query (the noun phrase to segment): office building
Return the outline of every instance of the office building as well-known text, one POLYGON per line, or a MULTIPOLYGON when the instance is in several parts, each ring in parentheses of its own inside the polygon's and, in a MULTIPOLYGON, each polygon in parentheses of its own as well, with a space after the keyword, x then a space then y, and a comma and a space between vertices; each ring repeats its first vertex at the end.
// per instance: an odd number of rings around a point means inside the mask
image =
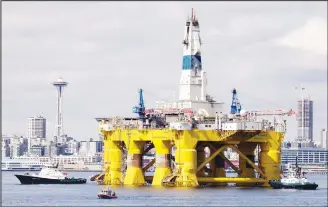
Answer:
POLYGON ((82 141, 80 142, 79 153, 81 155, 94 155, 100 152, 102 152, 103 148, 103 142, 101 141, 93 141, 91 138, 90 141, 82 141))
POLYGON ((36 117, 30 117, 28 118, 27 127, 28 148, 29 150, 30 148, 30 147, 35 145, 39 145, 45 141, 42 141, 46 139, 46 120, 44 117, 38 116, 34 116, 36 117))
POLYGON ((31 146, 30 151, 31 154, 38 156, 45 156, 45 148, 47 147, 39 145, 33 145, 35 146, 31 146))
POLYGON ((309 147, 313 147, 313 101, 308 98, 301 98, 303 99, 297 101, 297 141, 300 145, 301 147, 305 147, 305 148, 309 147))
POLYGON ((297 156, 298 164, 301 165, 327 165, 328 163, 328 152, 326 149, 318 148, 292 148, 286 149, 288 148, 283 148, 281 151, 281 164, 295 164, 296 162, 296 158, 297 156))

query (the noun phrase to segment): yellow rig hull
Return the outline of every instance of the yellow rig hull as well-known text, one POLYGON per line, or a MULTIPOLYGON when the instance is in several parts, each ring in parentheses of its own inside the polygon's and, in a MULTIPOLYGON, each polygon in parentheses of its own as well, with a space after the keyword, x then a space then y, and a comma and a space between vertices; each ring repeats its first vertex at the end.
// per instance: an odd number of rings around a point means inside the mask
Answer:
POLYGON ((268 180, 280 179, 280 147, 284 137, 284 132, 266 131, 231 131, 199 130, 195 129, 191 130, 147 129, 142 130, 134 129, 116 129, 111 131, 102 131, 104 138, 104 176, 102 184, 113 185, 138 186, 144 185, 146 180, 151 181, 152 186, 196 187, 201 184, 220 185, 224 185, 228 183, 235 183, 239 186, 259 186, 268 187, 268 180), (149 142, 154 145, 156 152, 155 160, 152 162, 156 166, 154 176, 144 176, 144 170, 141 163, 144 150, 144 145, 149 142), (239 154, 239 169, 235 166, 224 156, 223 151, 227 148, 231 148, 239 154), (238 177, 232 178, 227 178, 223 162, 227 162, 238 173, 238 177), (124 144, 128 153, 126 161, 126 171, 124 176, 122 168, 124 162, 122 158, 124 144), (261 151, 259 157, 258 165, 254 165, 254 150, 258 145, 261 151), (172 146, 176 146, 175 157, 175 167, 171 167, 170 163, 172 146), (205 158, 204 147, 209 147, 211 153, 209 158, 205 158), (207 163, 211 164, 209 168, 205 166, 207 163), (259 176, 255 176, 258 172, 259 176))

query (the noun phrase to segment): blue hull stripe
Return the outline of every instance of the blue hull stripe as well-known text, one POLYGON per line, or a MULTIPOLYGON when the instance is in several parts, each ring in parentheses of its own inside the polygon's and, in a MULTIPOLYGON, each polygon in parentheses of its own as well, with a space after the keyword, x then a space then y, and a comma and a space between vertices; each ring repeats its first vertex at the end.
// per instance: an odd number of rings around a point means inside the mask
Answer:
POLYGON ((201 58, 201 56, 197 55, 185 55, 187 56, 183 56, 183 62, 182 69, 185 70, 190 70, 195 68, 202 69, 201 58))

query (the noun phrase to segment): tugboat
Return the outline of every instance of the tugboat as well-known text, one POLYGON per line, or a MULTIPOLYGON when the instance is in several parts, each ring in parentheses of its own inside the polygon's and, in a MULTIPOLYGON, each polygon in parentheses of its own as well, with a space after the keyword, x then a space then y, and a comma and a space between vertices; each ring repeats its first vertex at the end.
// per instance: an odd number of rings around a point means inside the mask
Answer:
POLYGON ((19 180, 22 184, 85 184, 87 180, 88 179, 82 178, 73 178, 75 177, 70 178, 66 177, 66 173, 64 174, 61 172, 57 170, 58 166, 58 164, 56 165, 47 165, 43 167, 39 174, 31 173, 25 173, 24 175, 20 175, 16 174, 15 175, 19 180))
POLYGON ((303 172, 302 174, 300 166, 299 168, 297 162, 297 156, 296 158, 296 166, 294 170, 289 167, 288 170, 287 177, 280 180, 270 180, 269 183, 272 188, 277 189, 292 189, 311 190, 316 190, 319 184, 308 182, 307 178, 303 175, 306 174, 303 172))
POLYGON ((107 189, 100 190, 102 191, 97 194, 99 195, 97 195, 99 199, 116 199, 117 197, 115 192, 113 191, 108 187, 107 189))

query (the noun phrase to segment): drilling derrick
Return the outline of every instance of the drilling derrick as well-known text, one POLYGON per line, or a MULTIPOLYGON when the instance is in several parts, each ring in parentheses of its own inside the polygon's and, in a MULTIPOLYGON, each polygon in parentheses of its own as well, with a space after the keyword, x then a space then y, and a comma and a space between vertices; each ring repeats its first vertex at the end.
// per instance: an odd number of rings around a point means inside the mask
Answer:
POLYGON ((242 112, 235 88, 232 92, 232 99, 231 110, 227 114, 223 110, 223 103, 217 102, 206 91, 207 82, 206 75, 202 64, 200 31, 199 22, 193 10, 192 15, 185 23, 185 29, 183 42, 183 51, 181 77, 179 87, 179 99, 174 102, 158 104, 156 108, 150 109, 145 109, 142 89, 139 90, 139 104, 132 109, 137 116, 133 117, 97 118, 99 129, 104 137, 104 161, 103 184, 133 186, 141 186, 150 183, 154 186, 189 187, 196 187, 200 185, 225 185, 229 183, 246 186, 259 186, 268 187, 269 180, 280 179, 280 146, 284 138, 286 127, 286 122, 274 122, 274 126, 267 120, 258 120, 259 117, 268 113, 283 116, 291 114, 282 110, 276 114, 272 111, 257 111, 242 112), (224 151, 229 148, 239 154, 239 167, 235 166, 225 155, 224 151), (238 177, 226 177, 225 163, 238 173, 238 177), (155 150, 155 155, 148 163, 144 162, 151 149, 155 150), (146 173, 153 165, 155 169, 153 176, 146 175, 146 173), (259 162, 255 163, 255 148, 259 149, 259 162))

